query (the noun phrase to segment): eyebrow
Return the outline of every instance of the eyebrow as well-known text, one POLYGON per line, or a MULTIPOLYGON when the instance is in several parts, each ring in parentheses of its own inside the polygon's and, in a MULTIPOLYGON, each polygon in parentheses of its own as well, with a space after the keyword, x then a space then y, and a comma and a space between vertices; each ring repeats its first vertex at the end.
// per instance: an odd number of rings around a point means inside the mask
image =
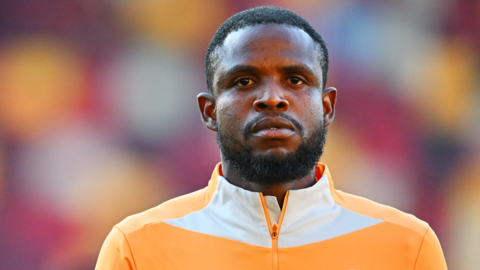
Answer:
POLYGON ((220 75, 218 81, 219 84, 230 77, 238 73, 257 73, 259 72, 259 68, 253 66, 243 65, 235 65, 234 67, 221 74, 220 75))
POLYGON ((294 65, 290 66, 284 67, 280 70, 285 73, 306 73, 314 77, 316 76, 313 70, 310 68, 304 65, 294 65))
MULTIPOLYGON (((218 81, 217 85, 221 85, 223 83, 229 78, 236 74, 241 73, 259 73, 260 69, 258 67, 246 65, 235 65, 234 67, 230 69, 219 75, 218 81)), ((289 73, 305 73, 312 77, 313 78, 317 79, 316 75, 312 69, 304 65, 299 64, 297 65, 292 65, 284 67, 281 68, 281 71, 288 74, 289 73)))

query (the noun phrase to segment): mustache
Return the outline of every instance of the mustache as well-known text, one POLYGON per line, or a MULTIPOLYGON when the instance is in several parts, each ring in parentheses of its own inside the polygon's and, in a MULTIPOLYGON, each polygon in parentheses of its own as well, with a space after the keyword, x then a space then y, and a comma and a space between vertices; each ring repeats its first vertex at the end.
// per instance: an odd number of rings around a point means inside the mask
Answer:
MULTIPOLYGON (((268 116, 260 115, 259 115, 247 123, 242 130, 242 134, 245 140, 247 139, 248 135, 251 131, 252 127, 258 122, 262 120, 268 116)), ((304 129, 303 127, 297 120, 290 116, 284 113, 281 113, 277 115, 277 116, 285 119, 291 122, 299 131, 302 136, 304 135, 304 129)))

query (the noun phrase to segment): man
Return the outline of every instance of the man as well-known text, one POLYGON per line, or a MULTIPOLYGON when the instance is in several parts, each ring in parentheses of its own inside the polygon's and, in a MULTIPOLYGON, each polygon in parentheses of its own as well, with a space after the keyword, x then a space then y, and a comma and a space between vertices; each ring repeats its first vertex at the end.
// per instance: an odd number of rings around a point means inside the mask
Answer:
POLYGON ((328 66, 328 54, 324 41, 306 21, 291 11, 273 7, 259 7, 236 14, 227 20, 218 30, 210 43, 206 56, 206 79, 209 92, 198 95, 198 104, 205 127, 216 132, 221 154, 221 164, 217 165, 206 188, 169 201, 142 213, 129 217, 114 227, 103 245, 96 269, 370 269, 447 269, 438 239, 426 223, 390 207, 335 190, 328 168, 323 164, 317 163, 323 151, 326 129, 332 122, 335 112, 336 88, 325 88, 328 66))

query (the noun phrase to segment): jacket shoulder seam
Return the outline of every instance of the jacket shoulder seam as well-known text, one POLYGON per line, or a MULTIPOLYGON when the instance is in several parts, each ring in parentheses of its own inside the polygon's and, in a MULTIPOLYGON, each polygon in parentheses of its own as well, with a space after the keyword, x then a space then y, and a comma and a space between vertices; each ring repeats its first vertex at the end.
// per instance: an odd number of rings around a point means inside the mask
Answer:
POLYGON ((117 226, 115 224, 114 228, 118 229, 120 233, 121 233, 124 238, 126 242, 131 255, 132 259, 135 269, 137 269, 137 268, 133 252, 131 248, 131 246, 127 238, 125 233, 117 226))
POLYGON ((379 205, 383 207, 389 208, 395 211, 401 212, 403 215, 407 215, 412 216, 412 218, 416 219, 416 222, 422 224, 426 227, 425 231, 422 232, 422 230, 413 228, 409 226, 403 225, 402 222, 394 221, 384 218, 379 217, 375 217, 371 215, 363 213, 360 211, 353 210, 350 208, 338 203, 334 196, 333 198, 334 202, 334 203, 348 210, 361 215, 379 220, 380 220, 387 223, 393 224, 406 228, 419 234, 420 235, 425 235, 429 228, 428 223, 425 222, 410 214, 401 211, 393 207, 386 205, 381 204, 362 197, 361 197, 341 191, 335 189, 334 191, 349 195, 349 196, 353 196, 358 197, 362 199, 367 200, 371 203, 379 205))
MULTIPOLYGON (((179 217, 173 218, 160 218, 160 217, 147 223, 142 224, 136 228, 132 230, 130 230, 124 235, 129 235, 143 229, 144 228, 153 224, 163 223, 168 224, 163 221, 170 220, 172 220, 182 218, 193 213, 200 211, 204 209, 209 205, 211 201, 209 201, 209 202, 199 209, 187 213, 179 217)), ((158 206, 156 207, 159 207, 165 204, 178 198, 180 197, 178 197, 165 202, 158 206)), ((118 227, 123 221, 116 225, 114 226, 118 227)), ((132 218, 132 216, 129 217, 132 218)), ((185 196, 187 195, 182 195, 185 196)))
POLYGON ((431 228, 428 228, 423 235, 421 244, 420 244, 417 255, 415 261, 415 263, 413 269, 415 270, 416 268, 417 263, 420 255, 420 252, 423 246, 424 240, 425 242, 425 237, 427 233, 430 229, 431 228))

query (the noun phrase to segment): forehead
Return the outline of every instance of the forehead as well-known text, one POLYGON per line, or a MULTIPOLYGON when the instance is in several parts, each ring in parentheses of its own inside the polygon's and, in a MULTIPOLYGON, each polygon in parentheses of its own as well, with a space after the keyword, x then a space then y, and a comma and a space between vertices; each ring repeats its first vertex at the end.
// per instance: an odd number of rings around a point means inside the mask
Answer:
POLYGON ((317 72, 321 75, 321 69, 318 57, 318 46, 306 32, 296 27, 285 25, 271 24, 261 25, 249 26, 229 34, 226 38, 222 46, 219 48, 217 62, 217 73, 227 70, 237 65, 264 65, 268 64, 283 65, 289 65, 302 64, 317 72))

